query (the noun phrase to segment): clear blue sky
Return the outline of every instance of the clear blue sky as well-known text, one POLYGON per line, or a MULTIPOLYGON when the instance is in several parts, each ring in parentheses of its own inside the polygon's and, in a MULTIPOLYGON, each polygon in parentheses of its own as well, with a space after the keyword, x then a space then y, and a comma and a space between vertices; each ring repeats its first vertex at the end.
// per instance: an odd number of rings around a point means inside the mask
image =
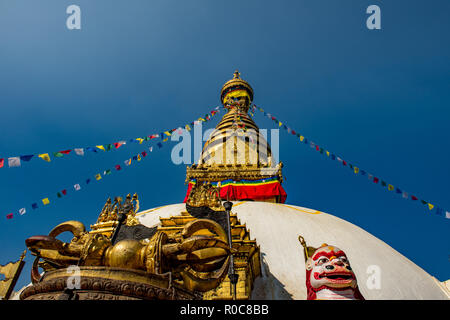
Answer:
MULTIPOLYGON (((144 136, 191 122, 218 105, 220 88, 237 67, 255 90, 255 103, 310 139, 354 164, 425 200, 450 210, 449 183, 450 179, 449 158, 450 80, 449 1, 276 1, 128 1, 48 0, 42 1, 0 0, 0 158, 91 146, 144 136), (366 9, 371 3, 381 6, 382 30, 366 29, 366 9), (71 3, 81 6, 81 30, 68 30, 66 9, 71 3)), ((46 234, 58 223, 74 219, 89 225, 95 221, 107 197, 137 192, 141 197, 141 209, 182 202, 185 194, 185 166, 171 163, 169 145, 139 163, 107 177, 61 199, 56 199, 56 193, 118 164, 152 144, 130 145, 109 153, 89 154, 82 158, 72 155, 48 163, 36 158, 18 168, 0 168, 0 264, 17 259, 25 247, 24 240, 31 235, 46 234), (45 197, 50 197, 50 205, 33 211, 29 206, 45 197), (26 215, 6 220, 6 214, 27 207, 26 215)), ((285 132, 280 132, 280 158, 283 162, 288 203, 328 212, 357 225, 381 239, 441 281, 450 279, 450 220, 430 212, 420 203, 405 200, 315 152, 285 132)), ((16 289, 28 282, 32 259, 28 256, 27 263, 16 289)), ((273 128, 273 123, 257 112, 254 119, 260 128, 273 128)), ((214 118, 207 126, 214 127, 220 118, 214 118)))

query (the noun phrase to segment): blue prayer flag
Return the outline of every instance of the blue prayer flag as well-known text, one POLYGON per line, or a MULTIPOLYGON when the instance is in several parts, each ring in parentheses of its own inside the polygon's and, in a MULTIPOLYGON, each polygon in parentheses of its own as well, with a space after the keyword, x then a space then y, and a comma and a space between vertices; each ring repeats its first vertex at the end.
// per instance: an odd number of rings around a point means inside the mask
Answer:
POLYGON ((30 161, 31 159, 34 155, 23 155, 25 156, 20 156, 20 160, 25 161, 30 161))
POLYGON ((37 203, 33 203, 32 205, 32 209, 37 209, 38 207, 37 203))

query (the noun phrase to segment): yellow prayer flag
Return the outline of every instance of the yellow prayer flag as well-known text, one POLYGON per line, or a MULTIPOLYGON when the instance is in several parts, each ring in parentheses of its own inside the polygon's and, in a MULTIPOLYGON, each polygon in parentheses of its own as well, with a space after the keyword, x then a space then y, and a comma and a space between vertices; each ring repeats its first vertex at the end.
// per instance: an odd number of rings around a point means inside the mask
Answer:
POLYGON ((171 136, 171 133, 169 131, 165 131, 167 132, 163 132, 168 136, 171 136))
POLYGON ((50 203, 48 198, 43 198, 45 199, 42 199, 43 204, 46 205, 50 203))
POLYGON ((388 190, 390 191, 394 190, 394 186, 390 184, 388 186, 388 190))
POLYGON ((143 138, 136 138, 136 140, 138 140, 141 145, 144 140, 143 138))
POLYGON ((331 155, 330 154, 330 152, 328 151, 326 151, 327 156, 331 155))
POLYGON ((138 153, 137 158, 137 160, 140 161, 141 159, 140 155, 138 153))
POLYGON ((48 162, 49 162, 51 161, 49 156, 47 152, 46 154, 39 154, 38 157, 39 157, 48 162))
POLYGON ((279 121, 279 127, 283 126, 282 125, 281 121, 280 123, 279 121))
POLYGON ((433 205, 430 203, 428 203, 429 210, 432 210, 434 206, 435 205, 433 205))
POLYGON ((358 167, 354 167, 354 172, 356 175, 359 171, 359 168, 358 167))
POLYGON ((166 139, 163 139, 163 143, 164 142, 168 141, 168 138, 164 138, 166 139))
POLYGON ((189 125, 186 125, 185 128, 187 131, 190 131, 191 129, 189 125))
POLYGON ((98 180, 102 179, 101 178, 101 176, 102 175, 99 174, 95 175, 95 179, 98 180))
POLYGON ((97 146, 96 147, 104 151, 106 151, 103 145, 99 145, 97 146))
POLYGON ((304 139, 304 137, 302 136, 300 136, 300 141, 303 141, 304 139))

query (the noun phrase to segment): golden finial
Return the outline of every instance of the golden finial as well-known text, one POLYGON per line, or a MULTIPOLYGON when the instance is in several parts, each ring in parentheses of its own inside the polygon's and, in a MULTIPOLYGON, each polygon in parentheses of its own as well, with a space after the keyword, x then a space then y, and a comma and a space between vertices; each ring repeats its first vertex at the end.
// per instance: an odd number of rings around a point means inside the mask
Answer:
POLYGON ((237 69, 234 73, 234 75, 233 79, 241 79, 240 76, 240 74, 238 70, 237 69))
POLYGON ((307 246, 306 242, 302 236, 300 234, 298 238, 298 239, 302 246, 303 246, 304 250, 304 254, 305 262, 313 255, 316 250, 316 248, 308 246, 307 246))

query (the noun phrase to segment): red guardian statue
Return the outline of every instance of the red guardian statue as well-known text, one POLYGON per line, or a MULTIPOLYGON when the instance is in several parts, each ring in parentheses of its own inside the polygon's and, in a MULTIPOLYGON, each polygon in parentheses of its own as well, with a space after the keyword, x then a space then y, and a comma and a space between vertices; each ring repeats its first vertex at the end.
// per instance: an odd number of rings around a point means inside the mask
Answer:
POLYGON ((306 273, 307 300, 365 300, 358 288, 356 277, 344 252, 337 247, 325 244, 318 248, 308 247, 302 236, 299 236, 299 240, 304 249, 306 273))

